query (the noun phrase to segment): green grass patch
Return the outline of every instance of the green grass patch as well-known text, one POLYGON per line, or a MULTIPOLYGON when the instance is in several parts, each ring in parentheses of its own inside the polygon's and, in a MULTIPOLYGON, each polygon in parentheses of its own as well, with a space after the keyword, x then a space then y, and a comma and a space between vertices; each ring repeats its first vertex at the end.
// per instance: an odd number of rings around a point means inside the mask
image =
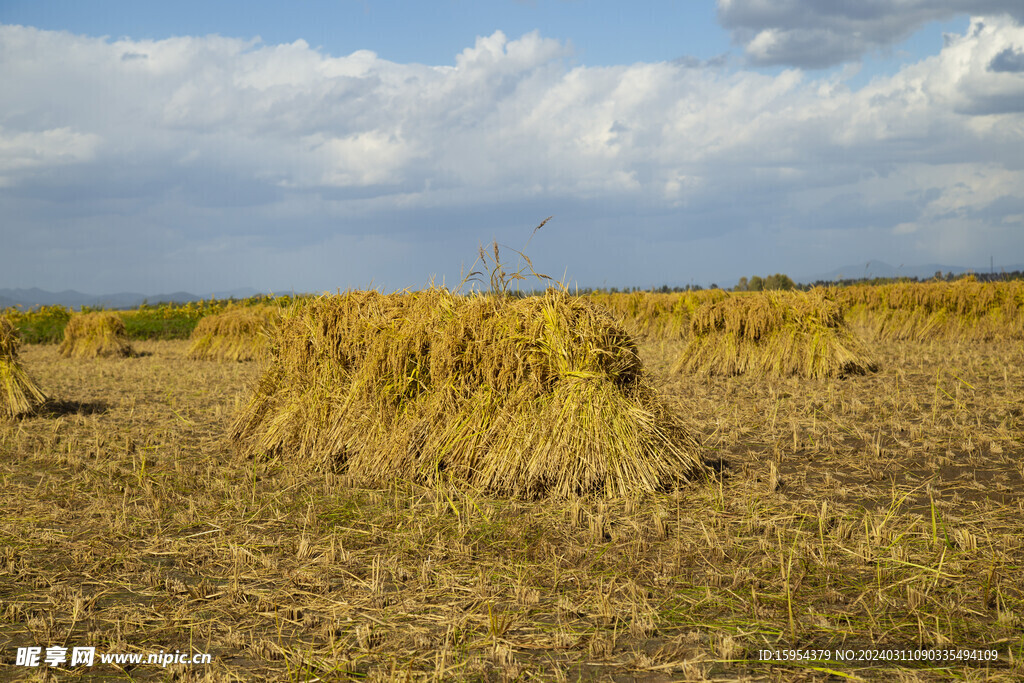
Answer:
POLYGON ((64 329, 72 313, 70 309, 62 306, 44 306, 31 311, 25 311, 15 308, 9 308, 0 312, 0 314, 9 319, 19 331, 22 342, 26 344, 57 343, 63 341, 64 329))
MULTIPOLYGON (((223 312, 229 306, 248 306, 265 305, 287 307, 296 299, 291 296, 259 296, 239 301, 231 299, 198 301, 184 304, 143 304, 135 310, 115 311, 124 321, 129 340, 176 340, 189 339, 198 322, 206 316, 223 312)), ((29 310, 10 308, 0 311, 0 315, 8 318, 20 332, 22 342, 26 344, 51 344, 63 342, 65 328, 73 313, 70 308, 62 306, 44 306, 29 310)), ((108 310, 100 307, 82 307, 82 313, 108 310)))

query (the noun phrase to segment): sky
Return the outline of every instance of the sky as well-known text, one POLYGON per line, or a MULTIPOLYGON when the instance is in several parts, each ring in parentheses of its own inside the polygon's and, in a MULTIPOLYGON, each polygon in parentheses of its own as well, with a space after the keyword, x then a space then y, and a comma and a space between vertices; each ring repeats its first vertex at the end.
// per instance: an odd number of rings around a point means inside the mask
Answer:
POLYGON ((580 0, 385 2, 305 0, 299 2, 0 0, 0 288, 74 289, 88 293, 189 291, 200 295, 243 287, 282 293, 374 287, 389 291, 443 283, 454 287, 474 265, 480 246, 497 241, 510 268, 523 266, 514 250, 524 251, 537 271, 579 287, 733 284, 740 276, 781 272, 799 278, 871 261, 910 265, 937 263, 985 269, 1024 262, 1024 5, 1018 0, 772 0, 704 0, 623 3, 580 0))

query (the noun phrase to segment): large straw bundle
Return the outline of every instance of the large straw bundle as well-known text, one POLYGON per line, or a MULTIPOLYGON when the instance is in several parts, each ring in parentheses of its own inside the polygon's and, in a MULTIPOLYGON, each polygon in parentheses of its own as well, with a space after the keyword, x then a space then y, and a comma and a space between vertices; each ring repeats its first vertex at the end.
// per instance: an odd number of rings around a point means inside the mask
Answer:
POLYGON ((231 308, 221 313, 207 316, 200 319, 191 336, 190 358, 204 360, 220 360, 241 361, 265 359, 269 351, 270 338, 281 317, 279 308, 266 306, 246 306, 231 308))
POLYGON ((46 398, 42 391, 26 374, 17 361, 20 342, 17 330, 5 317, 0 317, 0 417, 11 417, 30 414, 45 402, 46 398))
POLYGON ((273 454, 345 470, 357 480, 373 485, 398 477, 428 483, 447 476, 500 493, 524 496, 553 495, 599 491, 612 495, 656 490, 691 476, 703 468, 693 439, 657 398, 647 380, 632 340, 602 308, 562 292, 521 299, 458 296, 440 288, 416 293, 385 295, 375 292, 356 292, 319 298, 295 309, 282 323, 271 362, 233 426, 233 436, 247 455, 273 454))
POLYGON ((60 356, 76 358, 117 357, 127 357, 135 354, 128 340, 125 324, 119 316, 109 312, 94 312, 73 315, 65 328, 63 341, 59 349, 60 356))
POLYGON ((750 372, 771 376, 795 375, 818 378, 863 374, 877 369, 877 363, 870 358, 865 347, 845 326, 842 307, 825 291, 820 289, 809 292, 770 292, 733 295, 724 301, 707 304, 696 311, 692 321, 691 338, 675 367, 676 371, 717 375, 734 375, 750 372))

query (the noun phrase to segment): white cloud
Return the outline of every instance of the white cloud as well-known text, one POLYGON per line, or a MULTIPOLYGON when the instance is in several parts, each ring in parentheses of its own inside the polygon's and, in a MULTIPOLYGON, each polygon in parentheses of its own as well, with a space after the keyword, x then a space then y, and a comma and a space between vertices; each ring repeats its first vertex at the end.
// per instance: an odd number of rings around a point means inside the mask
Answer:
POLYGON ((389 135, 375 131, 350 136, 326 138, 319 134, 302 139, 317 156, 318 165, 322 167, 322 173, 313 181, 320 185, 340 187, 357 187, 395 183, 400 180, 401 171, 415 157, 414 152, 406 142, 396 135, 389 135))
POLYGON ((7 134, 0 126, 0 186, 12 183, 15 174, 26 172, 36 168, 51 168, 89 161, 94 157, 100 138, 97 134, 77 132, 69 127, 56 128, 38 131, 18 132, 7 134))
MULTIPOLYGON (((158 250, 171 229, 179 249, 262 249, 281 242, 280 225, 292 226, 289 240, 310 249, 336 232, 394 231, 422 241, 516 207, 542 218, 552 206, 572 207, 560 222, 589 246, 578 263, 601 262, 600 241, 583 235, 596 220, 632 226, 652 241, 711 239, 753 228, 766 240, 779 231, 868 230, 897 239, 922 238, 941 222, 944 244, 970 243, 949 236, 982 225, 1017 227, 1024 164, 1024 74, 1009 68, 1024 46, 1024 29, 1005 17, 977 18, 963 35, 950 37, 941 53, 852 91, 841 74, 815 80, 796 68, 775 75, 671 63, 590 68, 568 64, 568 47, 534 33, 510 41, 502 32, 479 38, 447 67, 392 63, 364 50, 340 58, 322 54, 301 41, 281 46, 215 36, 154 41, 110 40, 0 25, 0 63, 4 63, 4 93, 0 103, 0 208, 9 218, 4 231, 46 224, 49 231, 75 231, 74 214, 120 217, 110 225, 146 224, 158 250)), ((722 7, 772 15, 774 3, 735 2, 722 7)), ((990 234, 1004 240, 1010 228, 990 234)))

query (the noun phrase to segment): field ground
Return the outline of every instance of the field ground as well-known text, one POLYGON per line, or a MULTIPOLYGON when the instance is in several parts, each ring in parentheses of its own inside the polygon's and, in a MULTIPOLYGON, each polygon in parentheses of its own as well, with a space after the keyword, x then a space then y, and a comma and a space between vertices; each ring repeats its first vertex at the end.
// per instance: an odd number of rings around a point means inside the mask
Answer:
POLYGON ((1022 680, 1024 671, 1024 355, 1021 344, 890 344, 877 347, 881 373, 838 381, 680 378, 668 374, 679 344, 646 343, 641 352, 659 387, 701 438, 718 473, 712 481, 637 500, 511 501, 453 487, 424 488, 400 482, 385 490, 351 489, 344 479, 236 457, 224 434, 257 366, 187 360, 185 341, 136 342, 143 356, 124 360, 65 360, 50 346, 25 346, 22 365, 54 400, 41 415, 0 425, 0 679, 81 680, 104 674, 111 680, 716 680, 1022 680), (196 652, 213 654, 209 665, 101 665, 49 671, 15 666, 18 646, 96 646, 98 652, 196 652), (995 662, 765 662, 759 649, 995 648, 995 662))

